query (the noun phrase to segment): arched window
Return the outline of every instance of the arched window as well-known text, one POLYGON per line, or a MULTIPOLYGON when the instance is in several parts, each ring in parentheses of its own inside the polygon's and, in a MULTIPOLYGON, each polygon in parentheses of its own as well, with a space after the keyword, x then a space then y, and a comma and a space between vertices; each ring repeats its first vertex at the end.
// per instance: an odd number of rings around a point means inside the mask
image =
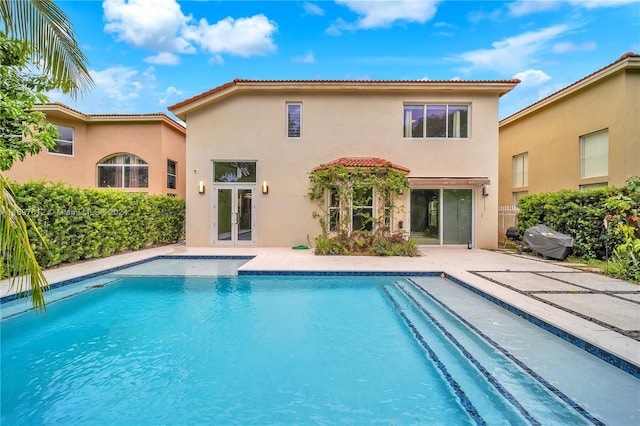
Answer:
POLYGON ((112 155, 103 160, 97 165, 98 183, 98 187, 127 188, 148 188, 148 165, 146 161, 132 154, 126 153, 112 155))

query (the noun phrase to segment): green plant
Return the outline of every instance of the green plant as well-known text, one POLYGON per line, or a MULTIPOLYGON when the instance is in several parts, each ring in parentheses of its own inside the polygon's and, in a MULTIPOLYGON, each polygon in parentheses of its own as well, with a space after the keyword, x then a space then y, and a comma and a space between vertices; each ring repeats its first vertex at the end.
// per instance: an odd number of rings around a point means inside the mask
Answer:
POLYGON ((613 233, 621 238, 621 242, 615 248, 610 263, 607 268, 608 272, 616 277, 640 282, 640 177, 633 177, 628 179, 622 192, 608 198, 605 204, 608 212, 606 220, 613 229, 613 233))
POLYGON ((316 254, 333 255, 373 255, 384 256, 389 255, 412 256, 417 255, 417 245, 404 240, 404 233, 390 233, 388 226, 393 211, 397 210, 396 201, 402 192, 409 189, 408 181, 404 172, 387 166, 368 168, 355 167, 349 168, 342 165, 333 165, 328 167, 320 167, 310 174, 310 187, 307 197, 316 203, 323 213, 319 215, 319 221, 322 232, 315 240, 316 254), (362 227, 372 230, 352 229, 352 216, 350 212, 351 205, 366 206, 378 206, 377 211, 373 212, 373 207, 368 211, 362 211, 358 216, 362 227), (329 208, 334 209, 330 220, 329 208), (335 232, 333 238, 328 232, 335 232))
POLYGON ((183 235, 185 215, 185 200, 159 195, 129 194, 114 190, 104 190, 72 188, 62 183, 48 183, 43 181, 33 182, 22 184, 13 184, 16 201, 21 210, 21 215, 34 222, 47 244, 37 241, 35 230, 29 230, 29 236, 34 254, 40 265, 50 267, 63 263, 107 256, 123 251, 136 250, 150 246, 177 242, 183 235))

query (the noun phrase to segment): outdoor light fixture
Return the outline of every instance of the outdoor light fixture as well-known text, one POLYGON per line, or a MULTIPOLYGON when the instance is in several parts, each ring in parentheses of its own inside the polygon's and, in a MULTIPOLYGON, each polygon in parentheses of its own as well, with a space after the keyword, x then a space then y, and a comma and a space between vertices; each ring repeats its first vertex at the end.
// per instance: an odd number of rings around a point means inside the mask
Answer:
POLYGON ((200 180, 198 184, 198 193, 203 194, 204 194, 205 190, 205 186, 204 181, 200 180))
POLYGON ((264 194, 268 194, 269 189, 267 181, 263 181, 262 186, 262 193, 264 194))

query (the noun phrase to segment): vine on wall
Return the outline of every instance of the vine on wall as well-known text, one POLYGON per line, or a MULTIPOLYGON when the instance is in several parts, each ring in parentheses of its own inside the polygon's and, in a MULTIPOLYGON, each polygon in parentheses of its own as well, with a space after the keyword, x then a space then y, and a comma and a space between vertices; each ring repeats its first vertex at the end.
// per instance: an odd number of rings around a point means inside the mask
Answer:
POLYGON ((397 202, 401 194, 409 189, 409 183, 405 173, 388 166, 364 167, 346 167, 340 164, 318 168, 309 174, 310 186, 307 197, 317 204, 322 213, 318 217, 323 233, 316 238, 316 254, 354 254, 377 255, 397 255, 412 256, 417 254, 417 245, 411 241, 407 241, 402 233, 392 233, 389 226, 392 212, 398 211, 397 202), (372 205, 377 209, 373 215, 363 213, 363 225, 370 223, 371 232, 352 228, 352 216, 350 212, 352 201, 354 205, 372 205), (334 225, 333 236, 329 234, 329 215, 328 194, 330 190, 338 200, 339 218, 334 225), (372 188, 374 191, 363 191, 363 188, 372 188), (371 197, 377 197, 374 204, 371 197))

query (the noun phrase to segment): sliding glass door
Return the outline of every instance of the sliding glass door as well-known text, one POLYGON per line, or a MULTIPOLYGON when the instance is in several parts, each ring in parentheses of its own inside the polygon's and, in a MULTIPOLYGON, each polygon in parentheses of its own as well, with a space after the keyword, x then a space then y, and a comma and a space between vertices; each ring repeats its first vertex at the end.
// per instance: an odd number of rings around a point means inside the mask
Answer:
POLYGON ((472 189, 412 189, 410 193, 410 237, 420 245, 465 245, 472 244, 473 212, 472 189))

